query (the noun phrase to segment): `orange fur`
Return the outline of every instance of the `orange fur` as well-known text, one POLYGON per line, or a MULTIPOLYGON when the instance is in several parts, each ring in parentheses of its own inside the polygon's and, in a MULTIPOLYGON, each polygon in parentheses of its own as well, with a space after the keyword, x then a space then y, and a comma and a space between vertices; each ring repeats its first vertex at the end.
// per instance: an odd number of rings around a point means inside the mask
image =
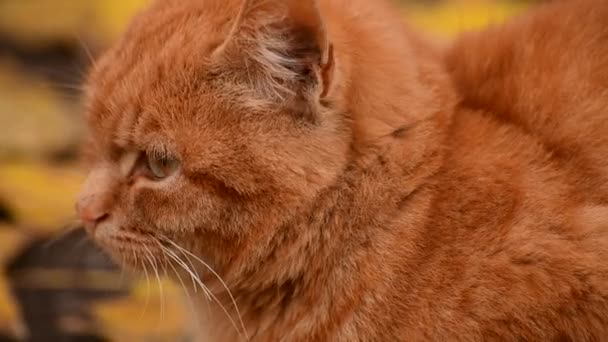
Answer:
POLYGON ((436 50, 401 24, 395 10, 383 1, 351 0, 161 0, 138 16, 122 40, 101 59, 91 74, 88 112, 92 180, 84 187, 78 209, 92 236, 127 267, 140 268, 142 263, 179 269, 192 267, 219 300, 208 309, 205 295, 190 288, 199 317, 202 341, 363 341, 598 341, 608 338, 608 23, 608 4, 598 0, 560 2, 542 7, 506 25, 464 36, 444 52, 436 50), (150 176, 149 159, 180 161, 179 170, 157 179, 150 176), (238 315, 224 286, 215 274, 176 247, 180 245, 210 265, 229 287, 239 309, 238 315))

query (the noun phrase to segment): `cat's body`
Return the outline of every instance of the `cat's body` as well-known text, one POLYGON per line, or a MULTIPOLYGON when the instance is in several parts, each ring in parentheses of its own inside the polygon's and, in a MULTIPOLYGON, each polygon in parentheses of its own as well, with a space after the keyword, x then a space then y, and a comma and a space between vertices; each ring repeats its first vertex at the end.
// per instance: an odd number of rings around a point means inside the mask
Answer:
MULTIPOLYGON (((95 238, 119 257, 143 254, 125 262, 133 266, 180 244, 213 266, 233 293, 239 308, 239 316, 221 282, 202 267, 196 267, 231 317, 217 304, 208 305, 205 295, 190 290, 199 318, 201 341, 236 341, 244 339, 240 318, 251 341, 600 341, 608 339, 608 20, 608 5, 596 0, 550 5, 500 28, 464 37, 443 55, 400 26, 398 17, 381 1, 320 0, 321 30, 313 1, 268 0, 268 8, 260 1, 173 0, 152 9, 138 19, 123 42, 102 61, 93 74, 90 113, 96 168, 78 207, 95 238), (182 161, 179 173, 168 167, 150 177, 149 156, 160 150, 182 161), (285 17, 295 40, 251 55, 251 49, 289 39, 272 30, 285 24, 285 17), (143 150, 144 166, 128 155, 143 150), (145 113, 133 119, 124 111, 145 113), (287 13, 275 8, 278 2, 287 7, 287 13)), ((176 261, 165 254, 158 264, 176 261)))

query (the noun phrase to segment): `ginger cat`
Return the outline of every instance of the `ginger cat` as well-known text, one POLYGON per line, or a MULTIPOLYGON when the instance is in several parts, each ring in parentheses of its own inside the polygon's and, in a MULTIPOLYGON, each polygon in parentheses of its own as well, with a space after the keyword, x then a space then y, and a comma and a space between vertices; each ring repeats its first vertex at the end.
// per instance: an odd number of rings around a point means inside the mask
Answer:
POLYGON ((608 341, 608 1, 567 1, 546 5, 506 25, 464 36, 445 51, 438 51, 403 25, 396 9, 382 0, 162 0, 138 16, 122 40, 96 64, 90 78, 87 118, 90 130, 88 156, 92 169, 76 207, 90 234, 125 267, 165 270, 186 288, 197 311, 202 341, 608 341))

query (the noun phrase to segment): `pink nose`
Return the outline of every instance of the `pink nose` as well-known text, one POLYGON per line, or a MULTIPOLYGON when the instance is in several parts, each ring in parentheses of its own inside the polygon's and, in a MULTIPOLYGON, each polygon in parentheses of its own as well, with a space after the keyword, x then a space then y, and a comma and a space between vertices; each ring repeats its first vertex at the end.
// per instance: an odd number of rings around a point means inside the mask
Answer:
POLYGON ((97 226, 100 223, 109 217, 109 212, 106 205, 104 203, 103 199, 96 195, 89 195, 78 200, 76 206, 76 210, 78 215, 80 219, 84 224, 87 229, 94 230, 97 226))

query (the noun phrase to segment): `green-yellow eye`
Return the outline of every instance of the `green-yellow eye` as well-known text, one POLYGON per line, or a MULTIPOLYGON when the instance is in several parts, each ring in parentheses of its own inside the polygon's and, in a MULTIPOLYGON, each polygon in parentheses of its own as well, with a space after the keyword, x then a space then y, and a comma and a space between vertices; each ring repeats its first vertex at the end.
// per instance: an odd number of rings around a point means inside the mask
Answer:
POLYGON ((162 179, 166 178, 174 173, 179 167, 179 160, 169 157, 157 157, 150 155, 146 155, 146 163, 147 167, 153 176, 157 179, 162 179))

